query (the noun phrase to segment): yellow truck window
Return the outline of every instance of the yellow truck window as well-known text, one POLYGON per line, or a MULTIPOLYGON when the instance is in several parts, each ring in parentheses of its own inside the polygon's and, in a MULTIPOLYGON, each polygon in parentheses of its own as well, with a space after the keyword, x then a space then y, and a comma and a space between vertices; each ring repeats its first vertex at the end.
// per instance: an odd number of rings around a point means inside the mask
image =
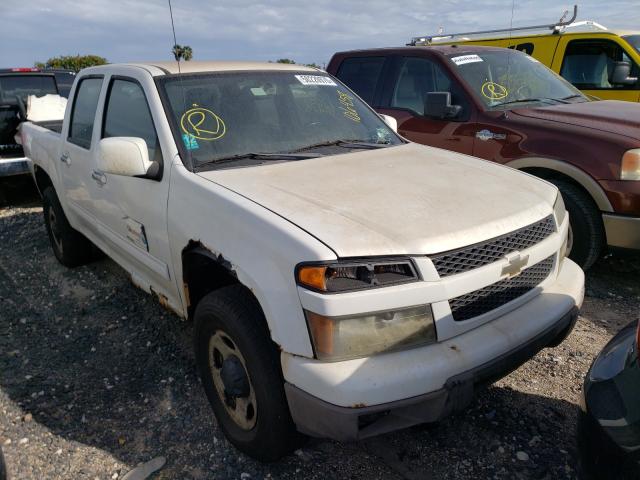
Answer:
POLYGON ((563 77, 575 86, 583 90, 637 89, 639 86, 637 81, 621 81, 614 75, 616 67, 621 63, 629 64, 629 77, 638 79, 638 66, 622 48, 619 44, 609 40, 590 39, 588 40, 574 40, 569 42, 566 51, 560 73, 563 77))

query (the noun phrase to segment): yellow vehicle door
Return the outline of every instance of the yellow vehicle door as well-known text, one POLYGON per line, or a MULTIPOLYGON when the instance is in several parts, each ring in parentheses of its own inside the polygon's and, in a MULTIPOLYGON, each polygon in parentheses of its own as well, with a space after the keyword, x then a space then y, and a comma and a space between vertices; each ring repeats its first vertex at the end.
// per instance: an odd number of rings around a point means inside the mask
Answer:
POLYGON ((618 36, 612 34, 595 36, 586 34, 561 36, 553 61, 552 69, 586 94, 602 99, 631 101, 636 102, 640 101, 640 56, 627 45, 618 36))
POLYGON ((457 42, 451 42, 451 44, 462 44, 482 46, 489 46, 515 49, 526 53, 532 56, 548 67, 551 67, 559 37, 558 35, 552 35, 542 35, 524 36, 508 38, 485 39, 473 40, 465 40, 457 42))

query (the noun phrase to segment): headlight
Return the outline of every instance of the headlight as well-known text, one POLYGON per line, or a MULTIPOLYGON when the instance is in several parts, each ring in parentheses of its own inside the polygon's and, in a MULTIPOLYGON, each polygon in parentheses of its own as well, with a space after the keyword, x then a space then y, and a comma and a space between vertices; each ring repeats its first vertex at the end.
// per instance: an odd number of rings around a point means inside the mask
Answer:
POLYGON ((554 215, 556 220, 557 228, 559 229, 563 222, 565 218, 566 214, 566 208, 562 196, 562 195, 559 191, 553 208, 554 210, 554 215))
POLYGON ((622 158, 620 178, 622 180, 640 180, 640 149, 632 149, 625 152, 622 158))
POLYGON ((330 293, 364 289, 383 286, 388 286, 415 281, 419 279, 415 269, 411 261, 407 259, 398 261, 391 260, 367 261, 348 263, 335 263, 320 265, 301 265, 297 267, 296 278, 299 285, 318 291, 330 293))
POLYGON ((318 359, 328 361, 335 361, 367 356, 379 353, 403 349, 436 342, 436 335, 431 308, 427 305, 418 306, 380 312, 338 317, 327 317, 309 311, 305 312, 315 354, 318 359))

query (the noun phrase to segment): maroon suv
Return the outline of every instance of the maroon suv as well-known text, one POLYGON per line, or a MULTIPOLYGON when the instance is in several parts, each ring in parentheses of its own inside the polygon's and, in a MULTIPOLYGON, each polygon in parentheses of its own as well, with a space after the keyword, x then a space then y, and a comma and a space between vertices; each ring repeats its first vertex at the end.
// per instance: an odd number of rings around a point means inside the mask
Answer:
POLYGON ((522 52, 498 47, 448 46, 410 47, 366 50, 335 53, 327 70, 349 86, 380 113, 397 118, 399 134, 415 142, 460 152, 507 165, 546 179, 558 186, 562 193, 571 218, 570 257, 586 269, 594 263, 607 246, 640 250, 640 104, 616 101, 593 101, 538 61, 522 52))

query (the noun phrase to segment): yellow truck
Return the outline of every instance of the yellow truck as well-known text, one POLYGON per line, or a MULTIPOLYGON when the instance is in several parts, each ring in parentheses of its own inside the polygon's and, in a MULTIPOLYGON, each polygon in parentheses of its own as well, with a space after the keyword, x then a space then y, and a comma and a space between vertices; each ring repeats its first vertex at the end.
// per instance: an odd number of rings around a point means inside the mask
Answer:
POLYGON ((567 21, 563 21, 566 14, 556 24, 513 28, 509 29, 434 35, 430 36, 414 37, 408 45, 421 46, 435 45, 468 44, 510 48, 524 51, 553 70, 586 94, 601 99, 620 100, 640 102, 640 32, 611 30, 591 20, 575 22, 578 6, 574 6, 573 17, 567 21))

